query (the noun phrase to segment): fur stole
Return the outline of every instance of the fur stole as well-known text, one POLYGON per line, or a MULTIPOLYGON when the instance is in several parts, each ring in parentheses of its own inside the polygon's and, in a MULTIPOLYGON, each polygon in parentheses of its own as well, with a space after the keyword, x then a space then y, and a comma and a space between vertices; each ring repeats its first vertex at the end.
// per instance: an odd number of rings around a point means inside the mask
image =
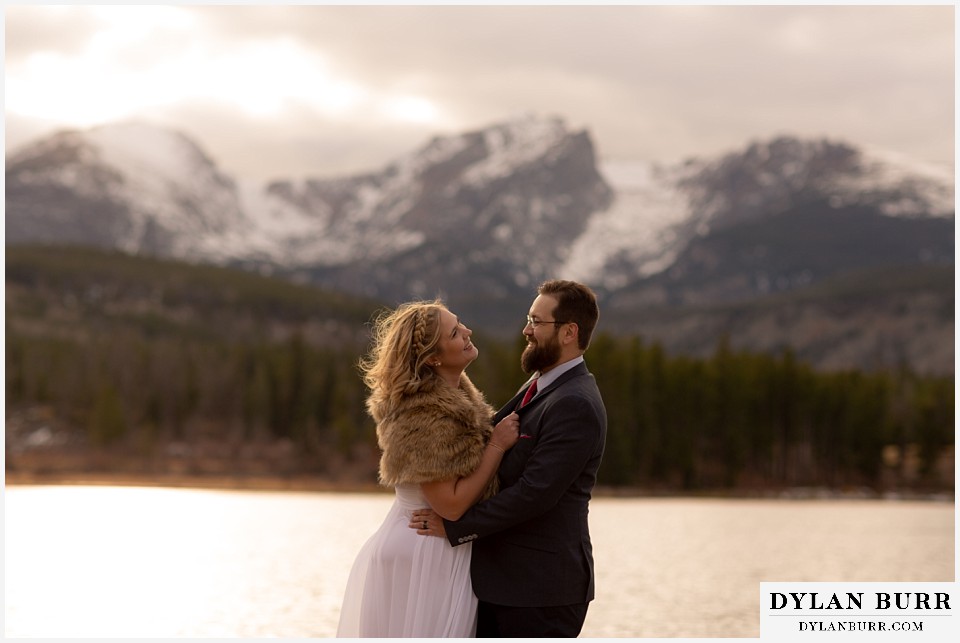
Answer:
MULTIPOLYGON (((373 414, 377 422, 378 445, 382 451, 379 472, 380 483, 386 487, 406 483, 418 484, 467 476, 478 467, 492 430, 493 409, 466 375, 462 373, 459 388, 454 389, 436 378, 426 381, 418 392, 405 396, 395 404, 380 403, 373 414)), ((483 498, 489 497, 495 492, 497 475, 484 491, 483 498)))

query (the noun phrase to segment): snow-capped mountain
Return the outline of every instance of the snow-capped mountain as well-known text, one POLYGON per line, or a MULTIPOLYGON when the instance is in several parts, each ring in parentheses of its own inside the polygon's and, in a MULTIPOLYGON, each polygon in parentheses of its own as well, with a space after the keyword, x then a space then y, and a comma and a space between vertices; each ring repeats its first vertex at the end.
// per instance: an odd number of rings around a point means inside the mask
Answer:
POLYGON ((745 150, 729 153, 717 159, 695 159, 669 168, 651 163, 606 163, 600 169, 616 195, 610 208, 592 217, 584 234, 576 240, 561 272, 573 278, 597 284, 612 291, 659 273, 674 265, 684 250, 713 233, 791 211, 801 205, 822 204, 839 214, 847 208, 866 208, 887 217, 952 219, 954 214, 953 175, 945 168, 917 163, 882 150, 861 150, 842 143, 781 137, 767 142, 750 144, 745 150))
POLYGON ((547 277, 576 278, 592 284, 611 302, 625 305, 730 301, 806 285, 851 268, 904 263, 953 262, 953 183, 950 172, 837 142, 780 137, 714 158, 700 158, 669 166, 650 163, 598 162, 588 131, 569 131, 562 119, 528 116, 458 135, 439 137, 376 171, 354 176, 256 184, 223 174, 198 144, 181 133, 143 124, 127 123, 55 134, 7 157, 6 243, 47 242, 87 244, 164 256, 256 267, 387 300, 446 295, 450 301, 476 304, 492 297, 526 297, 534 284, 547 277))
POLYGON ((566 239, 578 237, 591 213, 605 209, 611 192, 596 170, 592 144, 586 132, 569 132, 561 120, 527 117, 461 135, 433 139, 420 149, 374 173, 346 178, 274 182, 267 187, 225 177, 197 145, 178 132, 130 123, 60 133, 17 152, 7 159, 7 243, 36 241, 91 244, 166 256, 227 262, 258 262, 282 269, 349 267, 386 261, 418 248, 429 254, 453 254, 457 263, 495 261, 524 266, 509 278, 526 284, 551 272, 566 255, 566 239))
MULTIPOLYGON (((455 255, 459 264, 467 256, 471 263, 502 261, 524 265, 537 276, 555 267, 563 255, 564 244, 536 243, 542 235, 576 237, 591 213, 606 207, 610 192, 595 169, 592 145, 586 133, 569 132, 560 120, 523 119, 452 137, 436 138, 412 154, 393 163, 377 173, 343 179, 272 183, 267 190, 270 197, 289 206, 323 218, 323 233, 295 248, 293 264, 316 268, 347 266, 389 260, 416 248, 423 252, 455 255)), ((528 280, 526 272, 516 278, 528 280)))
POLYGON ((186 257, 202 257, 196 241, 228 234, 245 222, 234 181, 220 172, 197 144, 180 133, 135 123, 125 123, 86 130, 61 132, 25 148, 7 158, 6 235, 8 244, 29 241, 85 244, 122 249, 127 252, 186 257))

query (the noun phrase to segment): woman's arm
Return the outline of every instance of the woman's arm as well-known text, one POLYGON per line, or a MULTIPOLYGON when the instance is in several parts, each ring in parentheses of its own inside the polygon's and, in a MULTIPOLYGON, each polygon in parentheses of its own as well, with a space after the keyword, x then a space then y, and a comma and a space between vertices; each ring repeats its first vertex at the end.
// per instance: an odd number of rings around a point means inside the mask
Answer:
MULTIPOLYGON (((519 479, 509 481, 496 495, 473 506, 457 521, 446 522, 442 531, 452 546, 479 539, 532 520, 553 508, 565 493, 589 494, 604 451, 606 420, 599 394, 594 400, 570 396, 548 401, 544 422, 535 444, 523 466, 519 479)), ((423 535, 432 535, 442 533, 428 517, 422 517, 417 509, 409 527, 416 528, 427 520, 431 528, 423 535)))
POLYGON ((479 466, 470 475, 456 479, 430 482, 421 484, 422 491, 427 501, 437 514, 450 520, 458 520, 465 511, 479 500, 488 483, 496 473, 504 453, 517 442, 519 435, 519 420, 517 414, 513 413, 505 418, 495 427, 488 443, 484 450, 479 466))

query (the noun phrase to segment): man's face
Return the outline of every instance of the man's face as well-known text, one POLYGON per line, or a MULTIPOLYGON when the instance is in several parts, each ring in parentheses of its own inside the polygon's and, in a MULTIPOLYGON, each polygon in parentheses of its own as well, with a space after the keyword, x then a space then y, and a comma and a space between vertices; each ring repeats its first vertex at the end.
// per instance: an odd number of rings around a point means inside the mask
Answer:
POLYGON ((530 320, 524 328, 523 333, 528 343, 521 356, 521 368, 526 374, 544 370, 553 366, 561 359, 561 347, 558 337, 558 329, 559 325, 551 322, 564 320, 556 320, 553 315, 557 302, 554 297, 547 295, 539 295, 534 301, 528 313, 530 320))

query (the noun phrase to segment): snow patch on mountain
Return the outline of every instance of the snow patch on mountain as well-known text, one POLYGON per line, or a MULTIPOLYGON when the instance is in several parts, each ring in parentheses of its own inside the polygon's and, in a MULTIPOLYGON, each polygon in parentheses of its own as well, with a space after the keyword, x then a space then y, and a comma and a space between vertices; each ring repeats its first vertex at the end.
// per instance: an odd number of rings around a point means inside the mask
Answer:
POLYGON ((621 288, 630 278, 654 274, 668 267, 675 259, 685 239, 678 230, 691 217, 687 197, 677 186, 681 170, 664 168, 648 162, 609 161, 601 164, 600 171, 617 196, 609 208, 592 216, 585 231, 572 245, 568 258, 559 272, 567 278, 600 285, 609 289, 621 288), (629 273, 610 269, 611 260, 632 265, 629 273))
POLYGON ((85 133, 85 139, 94 151, 100 164, 119 173, 122 179, 106 186, 115 200, 127 203, 132 215, 132 228, 123 243, 125 250, 135 251, 144 237, 148 226, 156 224, 175 233, 176 252, 189 255, 195 252, 193 246, 207 235, 231 235, 243 216, 232 181, 219 173, 202 151, 183 135, 153 126, 136 123, 120 123, 93 128, 85 133))
POLYGON ((444 163, 450 160, 469 146, 469 141, 466 135, 457 135, 453 136, 436 136, 426 145, 416 152, 398 161, 395 166, 401 175, 412 176, 418 175, 428 167, 444 163))
POLYGON ((197 240, 197 251, 215 261, 226 261, 240 257, 248 259, 272 261, 276 257, 284 257, 288 240, 312 234, 317 224, 298 209, 270 194, 262 183, 243 179, 236 183, 237 197, 242 216, 235 224, 216 235, 206 235, 197 240))
POLYGON ((847 174, 837 177, 835 184, 837 192, 831 199, 831 204, 837 206, 855 203, 881 194, 885 196, 879 207, 882 212, 889 216, 928 216, 949 217, 955 215, 955 189, 953 172, 946 167, 915 161, 895 152, 870 146, 864 146, 860 174, 847 174), (900 194, 896 201, 888 196, 895 190, 900 194))
MULTIPOLYGON (((279 196, 264 186, 250 182, 239 182, 239 190, 243 210, 246 214, 246 225, 235 233, 231 243, 223 248, 225 256, 255 257, 270 260, 285 267, 341 265, 359 257, 372 259, 390 256, 423 242, 421 234, 401 229, 381 228, 375 224, 380 217, 378 206, 388 197, 372 183, 363 185, 355 192, 357 199, 337 220, 331 207, 321 199, 311 198, 309 181, 289 186, 289 199, 279 196)), ((388 212, 384 219, 397 218, 388 212)))
POLYGON ((520 167, 547 156, 549 151, 568 135, 562 118, 539 118, 532 116, 527 116, 496 126, 491 127, 483 131, 484 142, 488 152, 483 161, 475 164, 465 173, 463 178, 466 183, 473 185, 484 184, 496 179, 507 176, 520 167))
POLYGON ((87 140, 95 145, 100 152, 100 159, 108 164, 142 176, 143 180, 152 179, 155 183, 172 184, 190 183, 192 178, 190 170, 195 169, 200 154, 192 144, 177 134, 157 127, 133 123, 119 123, 90 129, 86 134, 87 140))

